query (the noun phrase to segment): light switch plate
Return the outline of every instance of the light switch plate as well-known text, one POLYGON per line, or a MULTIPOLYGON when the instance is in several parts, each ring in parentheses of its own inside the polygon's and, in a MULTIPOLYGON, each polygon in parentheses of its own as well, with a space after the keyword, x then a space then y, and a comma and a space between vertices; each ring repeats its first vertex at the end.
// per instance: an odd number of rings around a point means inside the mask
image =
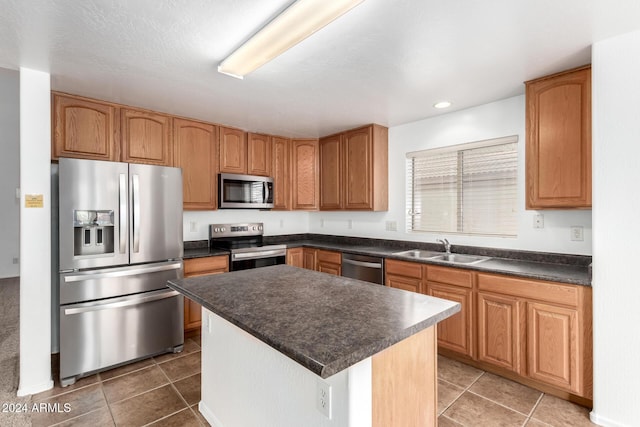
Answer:
POLYGON ((584 241, 584 230, 583 226, 571 226, 571 241, 584 241))

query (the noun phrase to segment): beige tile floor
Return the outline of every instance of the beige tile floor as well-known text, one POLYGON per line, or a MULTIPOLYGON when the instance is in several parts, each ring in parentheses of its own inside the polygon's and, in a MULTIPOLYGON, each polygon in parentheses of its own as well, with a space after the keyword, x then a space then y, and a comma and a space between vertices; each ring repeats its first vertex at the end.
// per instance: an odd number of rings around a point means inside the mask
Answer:
MULTIPOLYGON (((200 342, 197 338, 185 340, 184 352, 180 354, 155 357, 81 379, 72 386, 61 388, 58 383, 53 389, 34 396, 34 402, 69 404, 71 410, 67 412, 32 414, 33 426, 145 426, 209 426, 198 412, 197 405, 200 399, 200 342)), ((593 426, 588 417, 587 409, 447 358, 438 357, 438 399, 439 427, 468 426, 472 427, 509 426, 548 427, 593 426)))

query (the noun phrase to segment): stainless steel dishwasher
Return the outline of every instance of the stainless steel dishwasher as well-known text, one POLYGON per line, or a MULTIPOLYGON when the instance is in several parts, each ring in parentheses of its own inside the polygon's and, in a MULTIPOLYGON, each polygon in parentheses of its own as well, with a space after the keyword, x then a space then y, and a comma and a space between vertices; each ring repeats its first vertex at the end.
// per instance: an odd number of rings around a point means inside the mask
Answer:
POLYGON ((342 253, 342 276, 370 282, 375 284, 384 285, 384 267, 383 258, 370 256, 346 253, 342 253))

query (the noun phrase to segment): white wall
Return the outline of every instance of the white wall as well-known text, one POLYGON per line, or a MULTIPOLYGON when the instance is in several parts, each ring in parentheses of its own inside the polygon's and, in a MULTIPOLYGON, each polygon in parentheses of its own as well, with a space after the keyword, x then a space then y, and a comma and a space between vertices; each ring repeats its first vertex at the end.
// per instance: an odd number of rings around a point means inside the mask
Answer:
POLYGON ((310 214, 309 233, 334 234, 429 242, 435 242, 436 238, 446 237, 454 244, 587 255, 591 255, 591 211, 543 211, 545 228, 533 229, 533 216, 538 212, 525 210, 525 175, 524 164, 525 142, 525 100, 523 95, 504 100, 395 127, 389 128, 389 211, 374 213, 342 212, 319 212, 310 214), (518 196, 520 208, 517 238, 503 238, 421 233, 406 233, 405 170, 407 152, 507 136, 519 135, 519 173, 518 196), (570 241, 570 227, 574 225, 584 226, 584 242, 570 241), (397 231, 385 231, 386 221, 397 221, 397 231))
POLYGON ((301 211, 267 211, 235 209, 231 210, 203 211, 184 211, 183 216, 183 235, 185 241, 203 240, 208 239, 208 224, 218 224, 252 222, 264 222, 264 235, 275 235, 305 233, 308 232, 309 213, 301 211), (194 227, 197 231, 191 231, 191 222, 195 223, 194 227))
POLYGON ((19 265, 13 263, 13 258, 19 258, 19 201, 15 196, 16 190, 19 186, 19 151, 20 147, 19 134, 19 108, 20 104, 19 81, 19 71, 0 68, 0 145, 2 152, 0 160, 0 278, 15 277, 19 275, 19 265))
POLYGON ((640 408, 637 391, 640 380, 640 365, 637 358, 640 353, 640 311, 637 306, 640 299, 640 281, 637 267, 640 250, 640 229, 635 222, 640 216, 640 191, 636 188, 640 182, 640 169, 637 162, 640 157, 640 78, 640 31, 595 43, 592 50, 594 174, 593 211, 594 234, 593 238, 594 362, 594 406, 591 420, 605 426, 640 426, 640 408))
POLYGON ((21 67, 20 72, 20 184, 21 188, 20 215, 20 379, 18 395, 34 394, 52 387, 50 350, 51 336, 51 220, 50 167, 51 155, 50 74, 21 67), (25 198, 27 194, 43 196, 43 207, 25 208, 25 198))

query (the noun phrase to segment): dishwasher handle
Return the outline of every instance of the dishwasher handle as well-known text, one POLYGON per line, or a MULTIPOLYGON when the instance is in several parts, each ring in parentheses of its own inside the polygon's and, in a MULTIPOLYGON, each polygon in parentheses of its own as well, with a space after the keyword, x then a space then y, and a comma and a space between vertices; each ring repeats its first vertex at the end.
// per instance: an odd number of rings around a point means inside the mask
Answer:
POLYGON ((367 262, 359 261, 343 258, 342 261, 344 263, 362 267, 381 269, 382 267, 382 263, 367 262))

